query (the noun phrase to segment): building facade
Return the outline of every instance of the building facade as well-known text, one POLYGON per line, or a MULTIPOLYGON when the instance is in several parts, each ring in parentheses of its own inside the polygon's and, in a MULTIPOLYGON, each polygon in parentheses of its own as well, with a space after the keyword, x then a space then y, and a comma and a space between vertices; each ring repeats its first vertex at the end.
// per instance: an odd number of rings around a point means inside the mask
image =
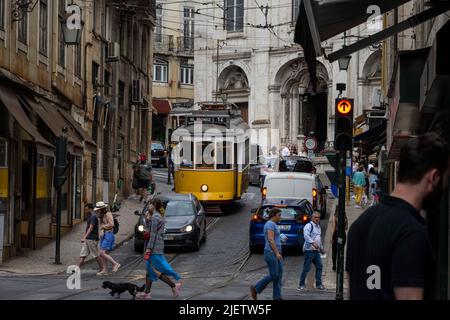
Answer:
POLYGON ((151 104, 152 36, 154 21, 154 3, 146 1, 128 1, 126 5, 117 5, 112 1, 74 1, 81 9, 83 26, 80 44, 69 46, 64 43, 60 18, 66 14, 67 1, 38 0, 31 3, 28 11, 21 11, 16 1, 0 1, 0 108, 2 123, 0 135, 0 250, 0 260, 14 256, 23 249, 35 249, 53 238, 55 233, 56 193, 53 182, 56 138, 64 135, 68 138, 67 161, 67 179, 62 188, 62 232, 84 220, 83 207, 85 203, 103 201, 110 203, 116 190, 124 197, 131 189, 131 166, 140 152, 148 152, 151 129, 151 104))
MULTIPOLYGON (((266 153, 274 147, 279 149, 288 144, 298 145, 298 149, 302 149, 305 136, 314 135, 319 143, 319 150, 325 150, 334 139, 334 103, 339 94, 336 89, 336 83, 345 83, 348 90, 342 94, 355 99, 355 117, 373 108, 374 93, 379 94, 381 83, 381 52, 378 47, 371 47, 353 55, 347 72, 340 71, 337 63, 331 64, 324 59, 319 59, 318 68, 318 85, 315 93, 310 82, 308 70, 301 47, 293 44, 295 26, 300 0, 288 0, 260 1, 258 6, 251 0, 221 1, 215 5, 197 5, 195 44, 195 101, 225 99, 238 105, 244 118, 253 129, 258 129, 259 143, 266 153)), ((378 30, 381 21, 377 20, 353 30, 346 35, 345 42, 343 37, 338 37, 326 43, 326 51, 330 52, 378 30)))
POLYGON ((153 119, 153 139, 168 143, 167 129, 172 128, 176 128, 177 123, 174 117, 170 117, 169 113, 174 109, 192 106, 194 101, 194 54, 195 22, 196 16, 194 12, 195 8, 195 1, 166 1, 157 1, 156 14, 155 38, 153 73, 153 105, 155 114, 153 119))

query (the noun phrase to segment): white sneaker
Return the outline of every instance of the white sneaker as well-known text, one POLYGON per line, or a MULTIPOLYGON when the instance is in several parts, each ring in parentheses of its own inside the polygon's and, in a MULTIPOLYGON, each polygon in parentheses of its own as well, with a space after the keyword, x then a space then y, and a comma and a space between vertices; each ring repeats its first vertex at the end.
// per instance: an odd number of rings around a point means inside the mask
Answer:
POLYGON ((297 289, 297 291, 305 291, 306 290, 305 286, 298 286, 297 289))
POLYGON ((141 292, 136 294, 136 299, 143 300, 151 300, 152 298, 151 294, 149 293, 141 292))

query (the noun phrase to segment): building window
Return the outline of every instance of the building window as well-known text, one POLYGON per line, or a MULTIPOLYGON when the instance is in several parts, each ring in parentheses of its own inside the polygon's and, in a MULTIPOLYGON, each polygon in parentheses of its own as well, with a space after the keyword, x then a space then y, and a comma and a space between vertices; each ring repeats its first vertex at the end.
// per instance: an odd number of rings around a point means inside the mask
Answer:
POLYGON ((192 65, 182 65, 181 68, 181 75, 180 73, 181 84, 193 85, 194 84, 193 80, 194 70, 194 66, 192 65))
POLYGON ((26 45, 28 44, 28 13, 25 13, 23 19, 18 22, 18 41, 26 45))
POLYGON ((244 0, 226 0, 226 8, 225 12, 226 12, 225 16, 226 20, 226 30, 229 32, 243 32, 244 16, 244 0))
POLYGON ((105 71, 104 75, 105 83, 105 95, 110 96, 111 92, 111 86, 112 88, 111 80, 111 76, 110 72, 106 71, 105 71))
POLYGON ((193 45, 194 33, 194 8, 184 8, 184 27, 183 48, 186 50, 192 50, 194 49, 193 45))
POLYGON ((75 46, 74 65, 74 73, 77 78, 81 79, 81 72, 82 66, 81 68, 82 62, 82 57, 81 48, 81 44, 79 44, 75 46))
POLYGON ((162 4, 157 4, 156 9, 156 18, 155 25, 156 23, 155 30, 155 42, 161 43, 162 41, 162 4))
POLYGON ((120 44, 121 54, 122 56, 126 56, 127 54, 127 47, 126 28, 126 24, 125 20, 123 20, 121 21, 120 30, 120 44))
POLYGON ((166 61, 157 59, 154 63, 153 77, 153 81, 158 82, 163 82, 167 83, 168 81, 168 64, 166 61))
POLYGON ((8 166, 8 155, 7 140, 1 139, 0 140, 0 168, 7 168, 8 166))
POLYGON ((119 95, 118 100, 119 106, 124 106, 125 96, 125 83, 121 81, 119 81, 119 95))
POLYGON ((292 0, 292 24, 295 25, 298 18, 299 11, 300 5, 300 0, 292 0))
POLYGON ((39 15, 39 51, 42 55, 47 56, 48 54, 48 42, 47 44, 48 38, 48 0, 40 0, 39 15))
POLYGON ((99 69, 99 65, 95 62, 93 60, 92 65, 92 84, 95 89, 98 83, 99 69))
POLYGON ((6 0, 0 0, 0 30, 5 31, 5 12, 6 0))
MULTIPOLYGON (((65 59, 66 49, 64 41, 63 32, 61 26, 59 26, 59 40, 58 59, 58 63, 61 67, 65 67, 65 59)), ((66 12, 66 1, 64 0, 59 0, 59 14, 60 16, 64 16, 66 12)))

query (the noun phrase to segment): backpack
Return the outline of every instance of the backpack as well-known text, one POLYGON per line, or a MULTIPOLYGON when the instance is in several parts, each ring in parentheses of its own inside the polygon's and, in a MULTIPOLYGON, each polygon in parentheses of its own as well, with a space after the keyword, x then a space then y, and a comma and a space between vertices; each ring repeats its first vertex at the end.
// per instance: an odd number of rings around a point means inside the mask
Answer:
POLYGON ((116 234, 118 233, 120 224, 119 223, 117 218, 114 218, 113 220, 114 222, 113 233, 116 234))

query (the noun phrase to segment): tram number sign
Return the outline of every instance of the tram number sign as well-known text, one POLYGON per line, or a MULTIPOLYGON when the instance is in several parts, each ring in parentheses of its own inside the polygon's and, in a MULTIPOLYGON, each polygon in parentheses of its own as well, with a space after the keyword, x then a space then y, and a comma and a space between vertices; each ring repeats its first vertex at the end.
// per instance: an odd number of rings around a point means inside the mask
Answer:
POLYGON ((317 140, 313 137, 308 137, 305 141, 305 146, 307 150, 315 150, 317 147, 317 140))

